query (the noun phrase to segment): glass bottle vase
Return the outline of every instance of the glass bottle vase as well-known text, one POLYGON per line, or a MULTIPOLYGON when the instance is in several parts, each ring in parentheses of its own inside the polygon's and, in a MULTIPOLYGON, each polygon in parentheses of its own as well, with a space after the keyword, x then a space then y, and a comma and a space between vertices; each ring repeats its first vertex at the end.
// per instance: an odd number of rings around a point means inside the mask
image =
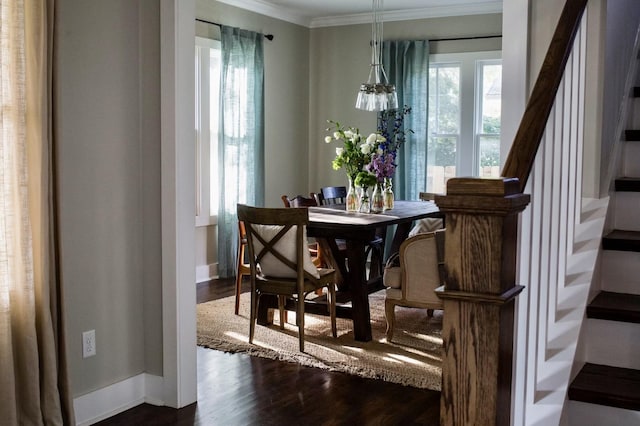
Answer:
POLYGON ((362 187, 358 212, 363 213, 370 213, 371 211, 371 205, 367 187, 362 187))
POLYGON ((384 208, 384 199, 382 185, 381 183, 376 183, 374 190, 371 197, 371 213, 379 213, 383 212, 384 208))
POLYGON ((383 211, 394 209, 394 194, 392 188, 392 178, 385 178, 383 193, 383 211))
POLYGON ((349 176, 349 182, 348 191, 346 197, 346 212, 358 212, 358 196, 355 189, 353 179, 349 176))

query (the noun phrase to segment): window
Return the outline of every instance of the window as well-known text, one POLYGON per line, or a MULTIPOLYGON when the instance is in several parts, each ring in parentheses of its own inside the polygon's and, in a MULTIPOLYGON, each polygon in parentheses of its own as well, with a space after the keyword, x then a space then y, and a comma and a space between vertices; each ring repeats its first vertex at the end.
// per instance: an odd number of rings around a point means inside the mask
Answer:
POLYGON ((195 115, 196 145, 195 149, 196 157, 195 174, 196 186, 196 226, 205 226, 215 224, 217 220, 219 192, 218 178, 216 170, 212 170, 211 164, 217 164, 218 152, 219 112, 221 58, 220 41, 196 37, 195 64, 196 75, 195 82, 195 115))
POLYGON ((500 148, 501 74, 500 52, 470 52, 472 53, 436 54, 430 56, 429 77, 427 164, 427 178, 426 187, 428 192, 442 193, 446 192, 446 183, 449 178, 456 176, 499 176, 500 148))

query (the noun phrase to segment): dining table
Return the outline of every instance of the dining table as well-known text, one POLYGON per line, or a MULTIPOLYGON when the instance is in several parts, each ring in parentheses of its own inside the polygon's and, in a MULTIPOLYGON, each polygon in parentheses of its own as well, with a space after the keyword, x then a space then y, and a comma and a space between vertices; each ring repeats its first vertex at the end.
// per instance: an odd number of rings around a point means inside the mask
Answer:
MULTIPOLYGON (((372 340, 372 332, 370 318, 369 296, 370 292, 382 289, 383 271, 376 267, 377 262, 373 259, 368 269, 367 245, 386 230, 395 225, 388 253, 398 253, 401 244, 408 236, 415 221, 424 218, 442 218, 443 214, 432 201, 410 201, 396 200, 393 209, 378 213, 347 212, 345 206, 340 204, 312 207, 308 207, 309 217, 307 228, 307 235, 314 238, 322 244, 323 256, 329 256, 329 266, 337 270, 340 283, 337 299, 340 303, 336 308, 336 316, 353 320, 354 340, 366 342, 372 340), (346 253, 342 252, 335 241, 341 240, 346 246, 346 253)), ((269 325, 273 321, 269 310, 277 307, 277 299, 264 296, 258 307, 258 324, 269 325)), ((305 312, 314 314, 327 315, 326 301, 305 300, 305 312)), ((295 304, 289 300, 284 307, 288 310, 295 310, 295 304)))
POLYGON ((373 281, 382 284, 382 271, 373 270, 367 277, 367 259, 366 250, 368 242, 372 241, 381 230, 395 225, 389 253, 397 252, 401 244, 408 236, 415 220, 431 217, 443 217, 435 203, 428 201, 410 201, 396 200, 392 209, 377 213, 369 213, 347 212, 344 205, 333 205, 309 207, 309 222, 307 228, 308 236, 327 242, 324 246, 331 250, 335 268, 339 271, 344 281, 343 291, 348 292, 351 303, 350 316, 353 321, 354 339, 360 341, 370 341, 372 337, 369 304, 369 290, 373 281), (346 243, 346 256, 339 254, 337 246, 333 241, 342 240, 346 243))

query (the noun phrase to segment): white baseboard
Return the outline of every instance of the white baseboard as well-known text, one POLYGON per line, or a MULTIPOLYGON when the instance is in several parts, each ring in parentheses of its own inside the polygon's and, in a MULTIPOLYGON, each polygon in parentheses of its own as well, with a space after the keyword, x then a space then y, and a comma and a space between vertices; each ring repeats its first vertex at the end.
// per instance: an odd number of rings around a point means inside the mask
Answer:
POLYGON ((196 283, 208 281, 212 279, 217 278, 218 274, 218 264, 200 265, 196 267, 196 283))
POLYGON ((76 425, 84 426, 93 424, 127 410, 143 403, 147 403, 160 406, 164 405, 163 396, 163 377, 143 373, 82 396, 75 398, 73 402, 76 420, 76 425))

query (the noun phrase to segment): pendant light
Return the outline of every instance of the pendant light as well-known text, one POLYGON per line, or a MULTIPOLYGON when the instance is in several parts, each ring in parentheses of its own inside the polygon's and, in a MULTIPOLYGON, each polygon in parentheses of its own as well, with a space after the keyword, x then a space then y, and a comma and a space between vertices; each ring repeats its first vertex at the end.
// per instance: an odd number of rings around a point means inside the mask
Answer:
POLYGON ((397 108, 397 96, 395 85, 389 84, 386 73, 382 64, 381 57, 383 30, 383 25, 381 13, 383 6, 383 0, 372 0, 373 17, 372 22, 371 65, 368 80, 360 86, 355 107, 359 109, 370 111, 380 111, 397 108))

